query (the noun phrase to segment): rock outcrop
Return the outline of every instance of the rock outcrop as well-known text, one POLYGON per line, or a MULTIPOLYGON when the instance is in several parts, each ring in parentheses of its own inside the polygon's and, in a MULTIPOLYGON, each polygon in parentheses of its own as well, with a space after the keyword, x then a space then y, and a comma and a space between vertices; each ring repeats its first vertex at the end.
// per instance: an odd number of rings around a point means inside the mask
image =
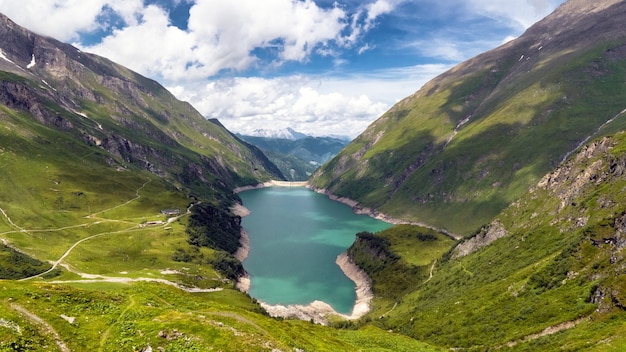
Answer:
POLYGON ((132 165, 177 182, 195 188, 197 192, 212 193, 215 188, 228 189, 269 179, 282 179, 280 172, 257 148, 239 140, 218 123, 208 121, 187 103, 179 101, 158 83, 101 57, 80 51, 76 48, 53 39, 37 35, 17 25, 0 13, 0 70, 5 72, 0 79, 0 103, 10 109, 29 114, 44 126, 70 134, 87 144, 101 148, 108 163, 132 165))

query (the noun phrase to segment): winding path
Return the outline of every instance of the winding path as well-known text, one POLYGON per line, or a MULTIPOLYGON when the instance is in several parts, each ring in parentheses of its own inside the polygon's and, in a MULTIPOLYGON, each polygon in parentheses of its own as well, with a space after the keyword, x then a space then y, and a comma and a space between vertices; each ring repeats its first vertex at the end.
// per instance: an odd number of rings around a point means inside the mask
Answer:
MULTIPOLYGON (((152 181, 151 179, 148 179, 145 183, 136 190, 136 197, 129 200, 124 203, 118 205, 110 208, 105 209, 95 213, 89 214, 91 215, 86 216, 86 218, 93 218, 96 216, 95 215, 103 213, 107 211, 110 211, 129 204, 132 202, 137 200, 141 198, 140 192, 146 185, 152 181)), ((113 220, 108 220, 111 221, 113 220)))
POLYGON ((2 212, 2 213, 9 223, 13 226, 20 230, 20 232, 26 232, 26 230, 20 227, 14 223, 4 210, 5 209, 0 208, 0 212, 2 212))
MULTIPOLYGON (((60 258, 55 261, 50 269, 42 273, 18 280, 19 281, 25 281, 44 276, 54 270, 60 265, 69 271, 80 276, 80 280, 60 280, 48 282, 54 284, 77 283, 109 282, 118 283, 147 282, 156 282, 172 286, 184 291, 192 293, 209 292, 221 291, 223 288, 205 289, 194 287, 184 287, 177 283, 165 279, 153 278, 131 278, 89 274, 80 271, 73 268, 67 264, 62 263, 76 247, 85 242, 99 237, 144 230, 141 225, 133 223, 133 226, 121 230, 105 232, 93 235, 79 240, 72 244, 63 254, 60 258)), ((94 222, 69 226, 53 229, 27 230, 15 224, 4 210, 0 208, 0 211, 11 225, 23 232, 46 232, 61 231, 74 228, 84 227, 105 222, 123 222, 118 220, 104 219, 94 222)), ((87 215, 85 218, 94 219, 96 215, 127 205, 141 198, 140 192, 151 180, 149 179, 136 190, 136 196, 122 204, 87 215)), ((164 226, 171 223, 171 219, 176 220, 183 216, 189 215, 195 203, 191 203, 186 212, 174 218, 170 218, 164 226)), ((0 233, 0 235, 15 232, 14 230, 8 232, 0 233)), ((1 240, 6 245, 11 245, 4 239, 1 240)))

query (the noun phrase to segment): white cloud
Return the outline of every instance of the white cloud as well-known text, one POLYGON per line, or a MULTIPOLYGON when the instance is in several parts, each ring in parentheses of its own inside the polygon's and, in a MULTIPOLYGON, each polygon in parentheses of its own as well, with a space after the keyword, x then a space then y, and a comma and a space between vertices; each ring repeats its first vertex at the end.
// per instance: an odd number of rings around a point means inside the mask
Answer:
POLYGON ((188 30, 184 31, 170 24, 166 11, 153 5, 138 10, 138 23, 118 30, 98 44, 82 49, 106 56, 150 76, 159 76, 168 81, 173 81, 213 76, 223 70, 242 71, 259 61, 252 51, 259 49, 272 51, 275 56, 275 65, 287 61, 305 61, 313 51, 323 53, 330 42, 340 42, 341 33, 346 26, 346 13, 339 8, 321 9, 313 1, 271 0, 258 1, 254 0, 224 1, 219 0, 197 0, 190 10, 188 30))
POLYGON ((375 2, 370 4, 366 5, 367 13, 365 28, 366 31, 370 29, 377 17, 386 14, 390 13, 395 7, 394 2, 389 0, 376 0, 375 2))
POLYGON ((193 85, 171 87, 170 90, 179 98, 190 102, 206 117, 219 119, 226 127, 235 132, 248 133, 256 129, 277 129, 290 127, 303 132, 317 135, 340 134, 354 137, 364 130, 370 123, 382 115, 392 104, 416 91, 428 80, 449 67, 442 65, 426 65, 407 68, 380 71, 361 76, 353 76, 341 78, 293 76, 270 79, 256 78, 238 78, 217 80, 209 83, 197 83, 193 85))
POLYGON ((233 131, 245 133, 261 128, 269 128, 276 129, 290 127, 303 132, 315 134, 344 134, 354 136, 363 130, 370 122, 378 117, 389 107, 386 103, 373 101, 364 94, 346 94, 339 92, 324 92, 320 90, 321 82, 302 76, 292 76, 283 78, 268 79, 258 78, 238 78, 218 80, 203 85, 199 84, 194 87, 184 86, 177 86, 169 89, 178 97, 191 103, 206 117, 219 119, 225 126, 233 131))
POLYGON ((96 30, 103 25, 96 21, 106 5, 126 20, 130 20, 134 17, 133 13, 143 6, 141 0, 50 0, 46 1, 36 0, 22 0, 18 1, 8 0, 0 0, 0 10, 17 23, 39 33, 51 36, 62 41, 73 41, 78 39, 80 32, 90 32, 96 30))
POLYGON ((366 52, 375 48, 375 46, 370 46, 367 42, 366 44, 360 47, 358 51, 358 54, 361 55, 366 52))
POLYGON ((499 20, 504 20, 509 22, 510 26, 518 26, 521 28, 526 29, 539 20, 544 17, 560 3, 564 0, 509 0, 505 1, 497 0, 465 0, 467 6, 471 12, 479 14, 499 20))
POLYGON ((196 57, 204 54, 205 50, 197 45, 194 36, 170 24, 168 14, 162 9, 153 5, 139 9, 137 14, 138 20, 137 24, 120 29, 114 30, 110 36, 103 38, 99 44, 89 47, 83 47, 82 50, 96 53, 121 63, 134 70, 152 77, 159 77, 170 80, 183 79, 187 75, 191 78, 206 77, 205 70, 216 70, 220 68, 216 62, 210 67, 202 68, 196 57))

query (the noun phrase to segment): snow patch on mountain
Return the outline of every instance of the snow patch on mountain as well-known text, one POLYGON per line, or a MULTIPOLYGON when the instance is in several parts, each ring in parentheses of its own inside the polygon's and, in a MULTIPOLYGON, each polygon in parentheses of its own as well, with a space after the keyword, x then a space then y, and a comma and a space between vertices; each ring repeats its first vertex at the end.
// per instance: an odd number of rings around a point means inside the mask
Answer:
POLYGON ((287 128, 283 129, 256 129, 247 135, 255 137, 273 138, 280 139, 297 140, 302 139, 308 137, 307 135, 296 131, 291 128, 287 128))
POLYGON ((31 61, 27 66, 28 70, 29 69, 33 68, 36 64, 35 57, 33 53, 31 61))

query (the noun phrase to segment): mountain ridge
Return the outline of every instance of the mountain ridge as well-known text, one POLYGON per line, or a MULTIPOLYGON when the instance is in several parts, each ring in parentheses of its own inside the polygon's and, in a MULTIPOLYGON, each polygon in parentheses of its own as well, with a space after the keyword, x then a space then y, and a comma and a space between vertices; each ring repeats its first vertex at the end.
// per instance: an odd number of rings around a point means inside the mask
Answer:
POLYGON ((263 137, 243 135, 238 135, 238 137, 262 149, 269 158, 281 171, 283 175, 290 177, 289 179, 293 181, 306 181, 321 165, 329 160, 337 154, 348 142, 342 139, 331 137, 315 137, 302 134, 300 138, 295 139, 268 137, 263 137))
POLYGON ((414 94, 402 100, 372 124, 341 153, 318 171, 309 182, 315 187, 324 189, 338 196, 353 199, 362 205, 405 220, 425 222, 461 234, 468 234, 483 224, 518 197, 583 141, 619 130, 626 124, 620 118, 599 130, 602 125, 625 110, 620 100, 625 83, 621 79, 626 51, 624 43, 625 32, 619 24, 626 15, 624 2, 611 1, 589 4, 585 1, 573 0, 561 6, 553 13, 529 28, 523 35, 501 46, 466 61, 443 73, 426 84, 414 94))
MULTIPOLYGON (((372 311, 359 321, 333 321, 328 328, 301 321, 272 319, 253 299, 234 289, 232 279, 241 273, 241 264, 229 254, 237 248, 240 220, 229 208, 239 200, 232 192, 235 185, 251 185, 277 175, 259 154, 220 126, 219 121, 207 121, 188 104, 177 101, 158 84, 112 63, 18 29, 6 32, 0 24, 0 240, 11 247, 0 246, 1 265, 15 266, 11 276, 45 272, 46 262, 54 263, 54 270, 24 281, 4 280, 0 296, 0 350, 33 350, 40 346, 61 350, 197 350, 426 351, 467 350, 560 351, 564 350, 621 351, 626 345, 626 287, 624 272, 626 265, 626 122, 622 121, 626 50, 626 37, 577 52, 535 47, 532 52, 551 53, 549 57, 533 55, 527 60, 515 49, 482 71, 472 62, 461 79, 452 71, 429 83, 417 102, 407 98, 355 140, 316 177, 334 173, 360 181, 349 185, 334 184, 348 194, 362 194, 373 189, 381 191, 360 204, 408 193, 409 199, 390 199, 391 204, 380 207, 404 215, 424 210, 420 217, 431 224, 470 221, 453 226, 468 236, 458 242, 435 230, 404 225, 376 234, 360 233, 348 252, 352 261, 365 270, 373 281, 372 311), (510 191, 505 176, 523 177, 510 191), (466 198, 457 209, 449 205, 460 197, 466 198), (438 160, 431 159, 442 151, 450 154, 438 160), (427 182, 413 177, 424 172, 427 182), (391 120, 398 128, 382 126, 391 120)), ((595 2, 571 1, 549 20, 565 35, 575 27, 567 17, 586 19, 587 43, 622 28, 624 4, 613 1, 595 2)), ((562 38, 562 47, 579 41, 562 38)))
POLYGON ((299 132, 289 127, 284 129, 256 129, 247 134, 243 133, 242 136, 258 137, 278 139, 282 139, 295 140, 302 139, 308 137, 308 135, 299 132))
POLYGON ((0 58, 0 68, 25 79, 10 78, 3 80, 2 99, 5 106, 29 112, 42 123, 72 132, 88 143, 95 144, 120 160, 137 164, 157 174, 174 176, 179 183, 184 178, 181 173, 192 172, 201 180, 208 181, 216 175, 232 187, 246 183, 251 184, 261 179, 282 178, 267 160, 257 158, 258 153, 243 145, 221 126, 208 122, 189 104, 177 100, 157 82, 139 75, 108 60, 79 50, 56 40, 35 35, 16 25, 5 16, 0 14, 0 47, 4 58, 0 58), (187 156, 196 160, 187 162, 187 167, 180 162, 182 154, 174 155, 168 148, 186 148, 187 156), (128 132, 132 130, 143 133, 131 137, 128 132), (273 172, 265 173, 265 166, 273 172), (239 175, 231 171, 239 169, 239 175))

